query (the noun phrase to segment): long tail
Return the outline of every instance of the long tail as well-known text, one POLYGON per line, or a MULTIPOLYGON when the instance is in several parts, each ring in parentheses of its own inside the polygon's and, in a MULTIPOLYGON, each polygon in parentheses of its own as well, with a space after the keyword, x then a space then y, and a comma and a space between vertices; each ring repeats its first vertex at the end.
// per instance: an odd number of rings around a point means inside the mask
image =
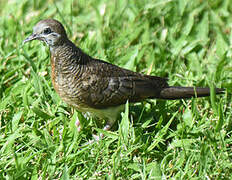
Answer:
MULTIPOLYGON (((161 90, 159 98, 164 99, 181 99, 195 97, 201 97, 210 96, 210 88, 191 87, 179 87, 171 86, 166 88, 165 88, 162 90, 161 90)), ((215 92, 216 94, 220 94, 224 93, 224 89, 219 88, 215 88, 215 92)))

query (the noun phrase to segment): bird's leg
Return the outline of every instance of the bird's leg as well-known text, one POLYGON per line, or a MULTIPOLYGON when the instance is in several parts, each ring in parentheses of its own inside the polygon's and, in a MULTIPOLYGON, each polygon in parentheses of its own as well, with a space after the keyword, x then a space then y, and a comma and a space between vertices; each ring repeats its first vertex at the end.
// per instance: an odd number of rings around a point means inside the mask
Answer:
MULTIPOLYGON (((114 124, 117 119, 117 118, 120 113, 124 108, 124 105, 119 105, 121 106, 111 107, 104 109, 97 110, 95 109, 91 111, 93 112, 89 111, 92 109, 88 109, 90 114, 91 116, 91 114, 96 117, 101 119, 106 120, 105 126, 104 126, 103 130, 105 131, 109 131, 114 124)), ((93 134, 93 140, 88 143, 92 143, 94 141, 98 141, 104 137, 104 135, 105 134, 101 133, 98 135, 93 134)), ((77 119, 76 124, 78 128, 80 123, 80 122, 77 119)))
POLYGON ((81 126, 82 126, 79 116, 79 111, 75 111, 75 110, 73 107, 72 109, 71 113, 72 111, 72 116, 77 116, 75 117, 76 119, 75 124, 77 128, 77 131, 80 132, 81 130, 81 126))
POLYGON ((79 119, 77 115, 75 124, 77 128, 77 131, 80 132, 81 128, 80 120, 79 119))
MULTIPOLYGON (((111 119, 107 121, 105 126, 104 126, 103 130, 108 131, 110 130, 116 120, 117 119, 112 120, 114 119, 111 119)), ((97 141, 98 141, 104 137, 104 134, 102 133, 101 132, 99 136, 94 134, 93 133, 93 138, 97 141)))
MULTIPOLYGON (((120 105, 120 106, 108 108, 104 110, 101 110, 101 114, 103 111, 104 116, 100 116, 104 119, 107 119, 106 123, 103 129, 103 130, 108 131, 109 131, 114 124, 117 119, 117 118, 120 113, 124 108, 125 107, 124 105, 120 105)), ((94 139, 97 141, 103 138, 104 136, 103 132, 102 134, 101 132, 99 136, 93 135, 94 139)))

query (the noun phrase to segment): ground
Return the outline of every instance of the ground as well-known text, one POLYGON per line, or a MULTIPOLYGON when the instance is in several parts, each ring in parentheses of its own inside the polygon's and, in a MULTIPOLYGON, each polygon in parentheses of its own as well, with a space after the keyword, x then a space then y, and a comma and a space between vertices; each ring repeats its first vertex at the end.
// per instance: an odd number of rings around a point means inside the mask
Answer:
POLYGON ((0 4, 0 173, 0 179, 145 179, 232 179, 232 112, 232 99, 231 95, 232 83, 232 52, 231 48, 232 38, 232 4, 230 0, 194 0, 141 0, 137 1, 127 0, 52 1, 2 0, 0 4), (63 23, 71 40, 79 47, 92 56, 137 72, 169 78, 169 85, 184 86, 216 87, 225 88, 225 94, 217 96, 213 94, 207 98, 169 101, 153 100, 126 106, 125 110, 121 115, 112 132, 105 133, 105 138, 97 143, 85 145, 92 137, 92 133, 101 133, 100 124, 93 118, 87 118, 64 103, 55 92, 51 84, 50 73, 49 48, 40 42, 33 42, 23 46, 22 41, 32 32, 32 28, 40 19, 55 18, 63 23), (81 122, 82 130, 78 133, 75 123, 77 116, 81 122))

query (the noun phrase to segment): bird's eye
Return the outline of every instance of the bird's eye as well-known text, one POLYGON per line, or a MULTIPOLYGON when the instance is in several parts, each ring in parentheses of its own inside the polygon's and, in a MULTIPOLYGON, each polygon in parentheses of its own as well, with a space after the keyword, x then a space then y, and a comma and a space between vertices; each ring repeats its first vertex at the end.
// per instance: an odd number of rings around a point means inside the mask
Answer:
POLYGON ((50 28, 45 28, 43 32, 45 34, 50 34, 52 32, 50 28))

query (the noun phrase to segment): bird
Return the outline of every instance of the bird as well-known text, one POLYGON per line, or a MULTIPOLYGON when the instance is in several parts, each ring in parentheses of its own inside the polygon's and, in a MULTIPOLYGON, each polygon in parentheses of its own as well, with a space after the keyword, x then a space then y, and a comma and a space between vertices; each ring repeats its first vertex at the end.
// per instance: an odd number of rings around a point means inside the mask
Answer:
MULTIPOLYGON (((106 121, 104 128, 104 130, 110 130, 117 119, 119 112, 123 110, 126 102, 133 103, 142 101, 148 99, 160 99, 171 100, 210 96, 210 88, 206 87, 191 87, 169 86, 168 79, 156 76, 147 75, 125 69, 107 62, 90 56, 70 41, 63 25, 58 20, 52 19, 42 19, 33 28, 33 33, 22 42, 25 43, 35 40, 39 40, 45 42, 49 47, 50 51, 51 75, 52 83, 56 92, 58 93, 62 100, 79 111, 84 113, 88 112, 90 115, 95 116, 106 121)), ((215 94, 220 94, 224 92, 224 89, 220 88, 215 88, 215 94)))

